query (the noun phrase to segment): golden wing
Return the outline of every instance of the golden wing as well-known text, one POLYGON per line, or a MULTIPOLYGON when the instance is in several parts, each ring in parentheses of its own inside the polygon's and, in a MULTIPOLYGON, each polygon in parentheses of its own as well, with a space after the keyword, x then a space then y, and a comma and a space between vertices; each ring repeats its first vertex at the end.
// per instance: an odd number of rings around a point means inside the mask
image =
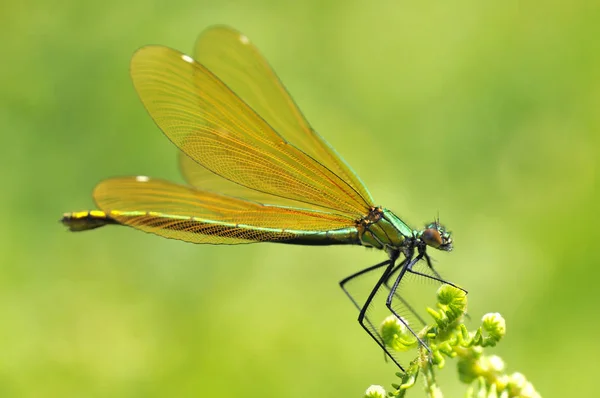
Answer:
POLYGON ((186 55, 166 47, 150 46, 138 50, 132 58, 131 73, 135 88, 148 111, 162 131, 188 156, 202 166, 226 179, 254 190, 328 209, 334 212, 358 217, 367 213, 371 205, 354 187, 323 165, 288 142, 246 103, 241 100, 231 89, 205 67, 186 55))
MULTIPOLYGON (((218 77, 242 100, 259 115, 284 139, 335 173, 345 181, 369 204, 373 203, 370 194, 358 177, 328 143, 316 132, 310 126, 283 85, 265 59, 247 37, 227 26, 216 26, 208 29, 200 35, 195 45, 194 58, 218 77)), ((242 189, 214 178, 210 172, 181 154, 180 159, 181 170, 187 182, 195 186, 216 191, 231 192, 235 196, 246 197, 283 205, 295 205, 287 199, 264 198, 264 194, 242 189)))
POLYGON ((264 205, 216 193, 202 191, 189 187, 162 180, 143 177, 125 177, 105 180, 96 186, 93 195, 98 206, 108 216, 121 224, 165 237, 194 243, 233 244, 267 241, 279 241, 292 239, 298 237, 301 231, 315 233, 351 227, 355 225, 352 218, 324 212, 264 205))

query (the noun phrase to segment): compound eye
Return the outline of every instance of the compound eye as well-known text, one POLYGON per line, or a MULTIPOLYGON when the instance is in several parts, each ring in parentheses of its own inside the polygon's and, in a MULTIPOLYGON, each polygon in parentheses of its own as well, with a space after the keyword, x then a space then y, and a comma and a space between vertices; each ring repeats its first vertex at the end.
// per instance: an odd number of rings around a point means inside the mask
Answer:
POLYGON ((443 241, 442 237, 440 233, 437 229, 432 228, 428 228, 423 231, 421 238, 426 244, 435 248, 439 248, 443 243, 443 241))

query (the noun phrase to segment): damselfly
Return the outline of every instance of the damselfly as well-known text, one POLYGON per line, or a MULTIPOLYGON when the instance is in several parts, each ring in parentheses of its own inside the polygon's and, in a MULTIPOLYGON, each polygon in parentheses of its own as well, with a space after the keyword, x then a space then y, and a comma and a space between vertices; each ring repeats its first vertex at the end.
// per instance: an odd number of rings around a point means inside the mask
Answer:
POLYGON ((415 344, 427 345, 417 335, 416 326, 424 321, 400 293, 400 285, 411 275, 439 283, 445 283, 434 269, 426 250, 428 246, 443 251, 452 251, 451 235, 436 219, 422 230, 413 230, 391 211, 377 206, 360 179, 335 151, 308 123, 272 69, 247 37, 227 27, 217 26, 207 30, 199 36, 193 57, 163 46, 145 46, 134 54, 131 63, 131 75, 135 88, 148 112, 162 131, 179 149, 180 168, 189 186, 141 176, 109 179, 98 183, 92 195, 100 210, 68 213, 61 220, 73 231, 89 230, 109 224, 124 225, 165 237, 196 243, 217 244, 237 244, 257 242, 272 242, 302 245, 360 245, 386 251, 386 260, 347 277, 339 283, 359 311, 359 322, 388 355, 402 368, 398 354, 383 342, 380 330, 366 313, 379 295, 385 296, 385 306, 410 332, 415 344), (364 276, 374 274, 378 277, 365 296, 360 299, 347 287, 364 276))

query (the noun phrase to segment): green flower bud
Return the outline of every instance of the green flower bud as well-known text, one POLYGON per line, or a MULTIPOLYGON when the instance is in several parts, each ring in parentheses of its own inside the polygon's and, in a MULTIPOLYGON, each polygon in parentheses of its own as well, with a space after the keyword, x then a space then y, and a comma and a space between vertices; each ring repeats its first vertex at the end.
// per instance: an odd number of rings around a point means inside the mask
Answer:
POLYGON ((482 319, 484 329, 488 334, 491 337, 498 342, 506 333, 506 324, 504 318, 498 313, 489 313, 484 315, 482 319))
POLYGON ((519 389, 519 390, 523 388, 527 382, 527 381, 524 375, 518 372, 514 372, 510 377, 510 379, 509 383, 510 387, 515 389, 519 389))
POLYGON ((396 316, 391 315, 385 318, 380 327, 380 332, 385 345, 396 351, 405 352, 417 346, 418 342, 416 338, 409 330, 404 323, 399 320, 396 316))
POLYGON ((454 306, 458 307, 463 306, 466 310, 466 293, 462 290, 448 284, 444 284, 438 289, 437 294, 437 299, 439 304, 447 306, 454 306))
POLYGON ((527 382, 523 388, 521 389, 520 396, 524 398, 541 398, 540 394, 535 390, 532 384, 533 383, 527 382))
MULTIPOLYGON (((444 284, 438 289, 437 294, 438 307, 441 309, 442 314, 441 314, 447 323, 452 323, 466 312, 467 304, 466 293, 462 290, 448 284, 444 284)), ((442 326, 438 320, 438 325, 442 326)))
POLYGON ((482 371, 479 365, 479 362, 470 358, 461 358, 457 364, 457 368, 459 375, 460 380, 464 383, 469 384, 478 378, 482 371))
POLYGON ((382 386, 378 385, 371 385, 366 391, 364 397, 365 398, 385 398, 386 396, 386 392, 384 388, 382 386))
POLYGON ((497 386, 499 391, 506 391, 508 386, 510 382, 510 377, 507 375, 501 375, 496 379, 495 383, 497 386))
POLYGON ((503 371, 505 366, 504 362, 499 356, 493 355, 488 358, 488 361, 490 369, 491 370, 499 373, 503 371))
POLYGON ((443 394, 441 390, 438 386, 432 386, 428 391, 428 393, 429 397, 436 398, 443 398, 443 394))

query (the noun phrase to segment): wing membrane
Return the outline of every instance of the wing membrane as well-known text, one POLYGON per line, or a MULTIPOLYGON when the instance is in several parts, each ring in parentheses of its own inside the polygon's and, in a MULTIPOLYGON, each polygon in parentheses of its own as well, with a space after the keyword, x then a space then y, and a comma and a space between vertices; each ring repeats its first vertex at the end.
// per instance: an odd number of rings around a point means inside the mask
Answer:
POLYGON ((231 244, 290 239, 296 236, 293 232, 285 232, 281 229, 316 232, 333 230, 353 226, 355 222, 351 218, 323 212, 265 205, 216 193, 203 191, 162 180, 136 177, 125 177, 106 180, 97 185, 93 193, 97 206, 107 213, 117 209, 117 214, 111 214, 119 223, 162 236, 197 243, 231 244), (136 217, 129 216, 126 212, 134 212, 141 215, 136 217), (237 224, 245 227, 237 228, 237 224), (230 227, 224 228, 225 223, 230 227))
POLYGON ((356 217, 365 213, 371 205, 355 189, 330 170, 290 144, 273 130, 271 126, 257 114, 218 78, 202 65, 177 51, 162 46, 152 46, 139 49, 132 58, 131 75, 138 94, 150 114, 162 131, 189 157, 212 172, 238 184, 264 193, 318 206, 356 217))
POLYGON ((323 211, 322 207, 317 206, 305 203, 300 203, 296 201, 281 197, 275 196, 248 188, 221 177, 205 168, 192 159, 183 152, 179 150, 179 167, 185 181, 189 184, 202 190, 220 193, 231 196, 261 203, 266 203, 274 205, 293 207, 299 207, 323 211))
POLYGON ((256 47, 242 34, 226 26, 215 26, 204 31, 199 37, 195 45, 194 58, 218 77, 281 136, 297 148, 323 165, 346 181, 369 205, 373 202, 370 194, 359 178, 327 142, 310 126, 278 77, 256 47))

